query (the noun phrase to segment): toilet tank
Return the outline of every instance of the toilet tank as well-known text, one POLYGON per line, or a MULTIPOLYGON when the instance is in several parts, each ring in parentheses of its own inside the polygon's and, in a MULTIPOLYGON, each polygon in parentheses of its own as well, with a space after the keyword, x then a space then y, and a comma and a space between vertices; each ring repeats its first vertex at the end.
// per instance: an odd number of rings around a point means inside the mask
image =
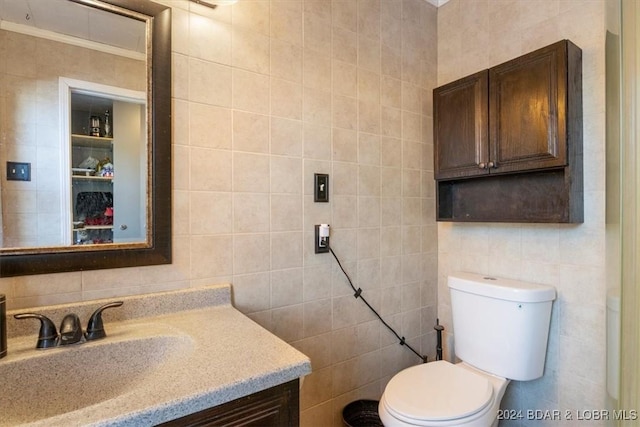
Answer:
POLYGON ((463 272, 449 276, 448 283, 451 295, 451 304, 456 354, 461 360, 479 369, 504 378, 523 381, 536 379, 543 375, 551 315, 552 303, 556 295, 555 288, 548 286, 463 272))

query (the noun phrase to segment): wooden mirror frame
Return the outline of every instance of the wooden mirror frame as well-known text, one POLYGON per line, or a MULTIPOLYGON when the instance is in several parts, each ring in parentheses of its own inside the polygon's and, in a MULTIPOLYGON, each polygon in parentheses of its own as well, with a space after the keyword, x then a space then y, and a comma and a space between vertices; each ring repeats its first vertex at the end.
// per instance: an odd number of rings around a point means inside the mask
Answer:
MULTIPOLYGON (((0 254, 0 277, 6 277, 41 274, 164 264, 170 264, 172 259, 171 194, 171 178, 172 174, 171 147, 172 134, 171 123, 171 8, 146 0, 102 0, 102 2, 133 11, 150 17, 152 39, 151 50, 151 75, 148 91, 151 96, 150 136, 147 148, 151 150, 150 160, 151 164, 150 189, 152 196, 149 201, 150 213, 150 241, 145 247, 104 249, 80 250, 68 250, 63 247, 53 252, 49 248, 35 249, 32 253, 0 254)), ((79 3, 92 6, 97 4, 92 0, 72 0, 79 3)))

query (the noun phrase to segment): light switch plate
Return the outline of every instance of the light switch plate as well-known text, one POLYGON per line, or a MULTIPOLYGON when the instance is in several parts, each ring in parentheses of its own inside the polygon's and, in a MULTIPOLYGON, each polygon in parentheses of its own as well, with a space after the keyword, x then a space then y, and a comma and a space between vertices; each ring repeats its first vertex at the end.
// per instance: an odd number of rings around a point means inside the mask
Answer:
POLYGON ((7 161, 6 178, 9 181, 31 181, 31 163, 17 162, 7 161))
POLYGON ((320 174, 316 173, 314 176, 314 202, 329 202, 329 174, 320 174))

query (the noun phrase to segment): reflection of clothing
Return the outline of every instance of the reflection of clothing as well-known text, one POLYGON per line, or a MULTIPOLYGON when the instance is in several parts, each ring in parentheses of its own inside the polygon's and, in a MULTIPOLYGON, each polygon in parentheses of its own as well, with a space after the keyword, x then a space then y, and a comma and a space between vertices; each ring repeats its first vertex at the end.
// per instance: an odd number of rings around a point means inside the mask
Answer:
POLYGON ((111 192, 81 192, 77 194, 76 205, 76 214, 80 217, 90 218, 103 216, 104 213, 108 207, 113 207, 113 196, 111 192))

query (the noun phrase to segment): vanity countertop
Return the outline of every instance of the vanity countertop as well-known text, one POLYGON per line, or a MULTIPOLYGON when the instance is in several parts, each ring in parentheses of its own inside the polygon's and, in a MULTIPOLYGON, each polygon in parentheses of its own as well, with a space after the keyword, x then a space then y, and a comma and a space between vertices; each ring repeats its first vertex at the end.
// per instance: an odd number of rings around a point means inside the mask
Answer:
MULTIPOLYGON (((39 358, 41 363, 51 363, 50 370, 56 370, 55 357, 65 357, 65 352, 99 350, 97 346, 136 342, 131 348, 131 364, 121 360, 109 367, 111 375, 121 370, 123 376, 131 375, 130 370, 137 360, 145 360, 147 353, 140 359, 134 352, 142 348, 138 343, 161 336, 171 345, 160 347, 159 353, 149 357, 149 365, 155 365, 151 374, 141 376, 135 385, 112 391, 105 391, 105 399, 64 413, 55 414, 56 401, 73 398, 74 390, 83 390, 77 384, 45 400, 31 402, 34 411, 51 409, 48 418, 25 424, 32 426, 59 426, 80 425, 103 426, 151 426, 225 403, 244 396, 305 376, 311 372, 310 360, 306 356, 260 326, 232 306, 229 285, 116 299, 124 301, 124 306, 104 311, 104 324, 108 336, 102 340, 61 348, 38 350, 34 349, 38 326, 38 321, 15 321, 12 315, 26 310, 8 312, 9 353, 5 359, 0 360, 0 365, 17 363, 26 358, 39 358)), ((63 305, 33 310, 49 317, 56 323, 67 313, 74 312, 80 315, 84 327, 91 312, 103 303, 113 300, 63 305)), ((10 402, 14 395, 11 391, 12 384, 3 380, 0 407, 10 402)), ((76 369, 91 369, 91 361, 87 360, 85 365, 76 369)), ((71 382, 74 373, 65 372, 71 382)), ((13 419, 11 425, 19 424, 19 420, 13 419)))

